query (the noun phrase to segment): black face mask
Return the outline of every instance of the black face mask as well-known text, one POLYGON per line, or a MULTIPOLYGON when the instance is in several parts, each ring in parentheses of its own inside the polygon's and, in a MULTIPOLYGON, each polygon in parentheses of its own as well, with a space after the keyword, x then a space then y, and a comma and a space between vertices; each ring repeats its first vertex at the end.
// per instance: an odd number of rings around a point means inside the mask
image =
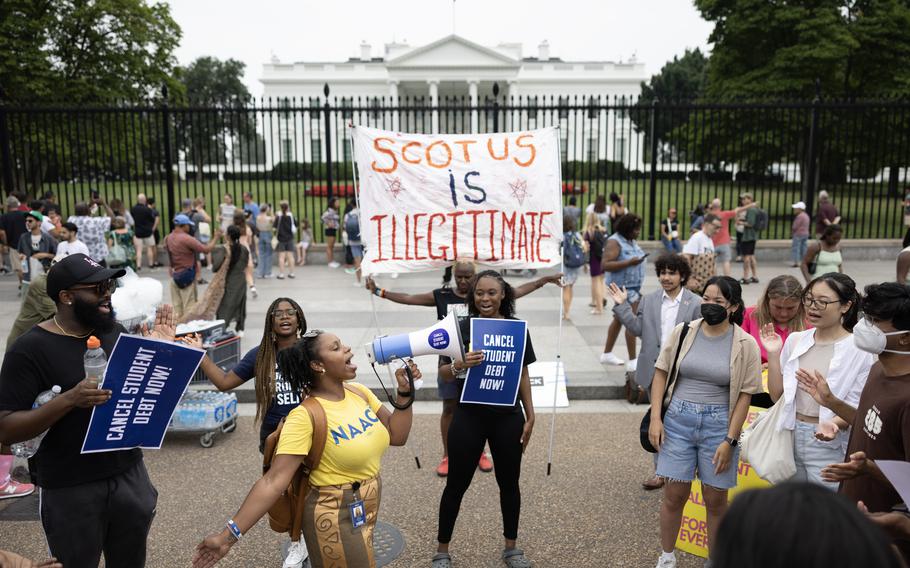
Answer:
POLYGON ((726 308, 717 304, 711 304, 703 303, 701 306, 701 314, 705 322, 709 325, 717 325, 723 322, 728 316, 726 308))

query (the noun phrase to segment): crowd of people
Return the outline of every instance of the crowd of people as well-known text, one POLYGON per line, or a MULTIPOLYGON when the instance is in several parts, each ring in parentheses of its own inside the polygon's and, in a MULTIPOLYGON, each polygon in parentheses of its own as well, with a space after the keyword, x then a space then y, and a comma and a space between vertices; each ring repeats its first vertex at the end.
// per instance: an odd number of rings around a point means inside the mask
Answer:
MULTIPOLYGON (((359 274, 363 250, 356 202, 329 201, 323 217, 329 267, 338 268, 333 243, 341 236, 354 284, 394 303, 435 307, 438 320, 454 312, 466 337, 472 318, 516 318, 516 300, 551 283, 562 287, 563 318, 570 318, 573 286, 584 269, 592 279, 591 312, 599 315, 613 302, 601 363, 627 364, 611 352, 624 330, 633 385, 650 401, 645 438, 653 450, 654 474, 641 483, 646 490, 661 490, 658 568, 676 567, 675 544, 693 480, 701 480, 712 566, 824 565, 808 551, 821 540, 831 543, 821 558, 862 558, 877 566, 900 566, 910 560, 910 521, 901 497, 876 463, 883 460, 910 461, 910 435, 905 418, 910 396, 910 247, 898 257, 897 280, 860 288, 844 271, 838 212, 824 192, 819 197, 815 242, 809 242, 805 203, 794 203, 792 266, 798 266, 806 284, 787 274, 768 279, 755 306, 746 306, 742 287, 759 283, 755 247, 767 218, 750 194, 743 194, 737 208, 725 209, 717 198, 700 211, 687 236, 682 234, 677 210, 670 209, 660 229, 664 250, 652 263, 660 289, 644 295, 647 256, 639 241, 643 220, 628 209, 621 194, 598 198, 586 212, 570 201, 564 216, 563 272, 512 287, 497 271, 481 270, 472 262, 456 261, 450 271, 455 283, 419 295, 394 292, 359 274), (736 486, 740 435, 750 405, 779 408, 774 429, 788 436, 796 474, 776 488, 741 495, 728 507, 728 491, 736 486), (805 543, 785 532, 812 526, 805 543), (730 274, 736 256, 744 263, 741 279, 730 274), (793 514, 784 524, 773 513, 784 509, 793 514), (767 524, 770 532, 760 537, 755 528, 767 524)), ((256 299, 255 278, 270 278, 277 250, 278 278, 293 279, 313 240, 312 227, 295 217, 287 201, 259 205, 246 193, 241 208, 226 194, 213 220, 200 200, 185 200, 169 234, 158 241, 159 219, 152 200, 141 194, 133 207, 95 195, 64 221, 51 195, 21 210, 21 200, 10 196, 0 227, 5 242, 17 237, 15 264, 25 299, 0 371, 0 443, 10 444, 50 430, 30 467, 42 491, 41 520, 53 559, 44 565, 89 566, 142 566, 158 496, 138 449, 85 455, 79 452, 92 408, 108 401, 112 394, 81 375, 85 338, 94 334, 108 353, 124 329, 115 321, 110 297, 125 269, 157 268, 159 246, 168 259, 171 304, 160 306, 152 336, 174 342, 176 322, 190 318, 222 318, 241 333, 245 328, 247 294, 256 299), (31 402, 52 383, 63 387, 62 395, 33 410, 31 402), (199 298, 204 265, 212 266, 211 282, 199 298), (68 521, 76 509, 82 511, 78 525, 68 521)), ((309 485, 283 566, 375 566, 372 541, 382 493, 381 458, 388 447, 406 443, 412 426, 413 381, 421 376, 413 361, 397 371, 392 410, 358 382, 351 347, 333 332, 310 328, 300 304, 290 297, 279 297, 267 308, 261 342, 227 372, 206 356, 200 369, 223 392, 254 380, 259 449, 269 466, 221 531, 205 537, 192 555, 194 567, 214 566, 294 486, 303 467, 309 485), (324 444, 326 433, 352 424, 360 435, 324 444)), ((512 568, 532 566, 518 542, 522 457, 536 424, 527 366, 536 360, 530 331, 526 338, 517 401, 510 407, 459 403, 468 369, 484 363, 484 351, 475 348, 458 361, 441 356, 437 363, 442 458, 435 472, 446 480, 438 505, 436 552, 427 561, 436 568, 454 566, 450 546, 464 496, 477 470, 495 472, 503 523, 501 562, 512 568)), ((0 456, 0 495, 23 496, 35 486, 10 479, 8 458, 0 456)), ((182 340, 198 348, 201 339, 191 335, 182 340)))

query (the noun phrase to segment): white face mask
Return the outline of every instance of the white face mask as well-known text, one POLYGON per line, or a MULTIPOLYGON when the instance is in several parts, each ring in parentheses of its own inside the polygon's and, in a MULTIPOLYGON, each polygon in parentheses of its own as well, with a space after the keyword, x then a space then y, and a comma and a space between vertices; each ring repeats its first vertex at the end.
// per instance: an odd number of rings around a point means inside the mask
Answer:
POLYGON ((884 332, 876 326, 871 324, 863 317, 856 325, 853 330, 853 339, 855 346, 859 349, 873 354, 890 353, 905 355, 910 355, 910 351, 906 351, 890 350, 885 348, 887 343, 887 336, 904 334, 909 332, 907 331, 884 332))

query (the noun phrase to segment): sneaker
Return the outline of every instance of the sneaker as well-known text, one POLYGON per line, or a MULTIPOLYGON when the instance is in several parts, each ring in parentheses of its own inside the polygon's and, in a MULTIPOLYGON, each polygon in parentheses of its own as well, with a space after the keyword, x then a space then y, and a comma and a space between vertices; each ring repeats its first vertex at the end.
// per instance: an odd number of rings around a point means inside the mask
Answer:
POLYGON ((655 568, 676 568, 677 564, 675 553, 671 552, 669 553, 662 553, 658 560, 655 568))
POLYGON ((356 273, 356 269, 352 267, 348 267, 350 268, 345 268, 344 271, 346 274, 350 274, 352 275, 356 273))
POLYGON ((249 288, 253 299, 257 299, 258 297, 258 292, 255 286, 253 286, 249 288))
POLYGON ((278 274, 277 277, 277 279, 282 280, 286 277, 285 276, 284 274, 278 274))
POLYGON ((492 461, 484 451, 480 457, 478 464, 479 469, 483 472, 489 472, 493 470, 493 465, 492 461))
POLYGON ((288 273, 288 278, 293 279, 295 278, 295 274, 294 273, 290 273, 289 275, 288 273))
POLYGON ((283 568, 302 568, 304 562, 308 556, 308 552, 305 546, 302 542, 291 542, 288 549, 288 553, 283 564, 283 568))
POLYGON ((335 261, 331 261, 333 262, 329 262, 328 265, 331 268, 336 268, 340 267, 340 263, 339 263, 335 261))
POLYGON ((637 359, 632 359, 626 363, 626 371, 631 372, 635 372, 637 368, 637 359))
POLYGON ((625 361, 624 361, 616 356, 611 352, 609 353, 602 353, 600 356, 600 361, 602 364, 617 365, 624 365, 625 361))
POLYGON ((34 485, 27 483, 20 483, 10 478, 4 485, 0 485, 0 500, 26 496, 32 494, 35 489, 34 485))
POLYGON ((443 457, 440 463, 436 469, 436 474, 440 477, 446 477, 448 474, 448 457, 443 457))

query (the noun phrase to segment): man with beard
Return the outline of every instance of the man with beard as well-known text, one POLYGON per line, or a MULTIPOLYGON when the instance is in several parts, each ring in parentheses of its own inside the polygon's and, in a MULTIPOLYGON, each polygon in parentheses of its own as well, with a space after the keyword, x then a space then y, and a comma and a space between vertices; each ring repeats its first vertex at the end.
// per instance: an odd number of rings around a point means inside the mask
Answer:
MULTIPOLYGON (((47 294, 56 304, 56 315, 34 327, 17 340, 6 354, 0 372, 0 443, 10 444, 27 440, 48 431, 31 463, 33 476, 41 491, 40 516, 51 554, 66 566, 97 566, 103 552, 106 567, 144 567, 146 555, 146 539, 155 511, 157 492, 149 480, 140 449, 80 454, 93 407, 107 403, 112 393, 84 376, 83 358, 86 351, 86 340, 91 336, 98 337, 104 350, 109 356, 123 328, 115 322, 110 297, 123 270, 107 269, 86 255, 74 253, 52 266, 47 276, 47 294), (38 408, 32 409, 33 402, 41 392, 51 389, 55 384, 61 387, 61 394, 38 408)), ((163 304, 158 310, 153 337, 173 341, 175 328, 172 306, 163 304)))

